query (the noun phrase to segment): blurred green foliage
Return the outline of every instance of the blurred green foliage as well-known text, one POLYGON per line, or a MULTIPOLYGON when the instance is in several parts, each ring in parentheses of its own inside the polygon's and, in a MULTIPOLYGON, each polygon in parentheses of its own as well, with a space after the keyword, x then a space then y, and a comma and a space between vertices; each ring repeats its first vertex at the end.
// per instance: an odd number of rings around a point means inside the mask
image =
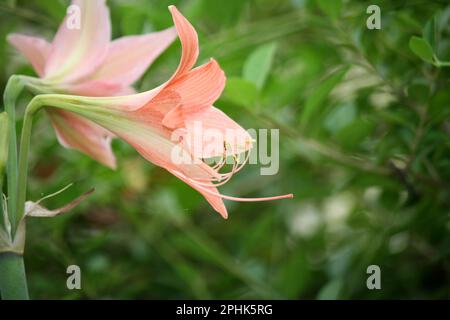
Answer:
MULTIPOLYGON (((175 3, 199 31, 202 62, 214 56, 227 73, 229 80, 225 92, 216 105, 247 128, 280 128, 280 172, 274 176, 260 176, 258 166, 250 165, 221 189, 222 193, 243 196, 264 196, 293 192, 296 199, 261 203, 226 203, 230 213, 229 221, 221 219, 196 192, 164 171, 146 162, 130 147, 119 141, 113 142, 120 168, 114 172, 74 151, 64 149, 57 143, 47 118, 41 113, 33 131, 29 199, 36 200, 74 181, 75 187, 44 203, 51 208, 64 204, 94 186, 96 193, 69 214, 51 219, 29 219, 25 260, 32 298, 277 298, 304 299, 449 298, 450 258, 450 70, 441 62, 450 61, 450 8, 445 1, 376 1, 381 8, 382 30, 368 30, 366 8, 374 1, 254 0, 126 1, 110 0, 114 37, 158 30, 172 25, 167 6, 175 3), (66 290, 66 266, 76 264, 82 268, 82 290, 66 290), (382 290, 366 289, 366 268, 372 264, 379 265, 382 272, 382 290)), ((32 69, 4 39, 9 32, 25 32, 51 38, 63 16, 68 2, 55 0, 5 0, 0 3, 0 81, 3 87, 11 74, 33 74, 32 69)), ((136 87, 141 90, 152 88, 169 78, 178 63, 180 47, 177 42, 151 67, 136 87)), ((19 108, 23 108, 30 96, 24 95, 19 108)))

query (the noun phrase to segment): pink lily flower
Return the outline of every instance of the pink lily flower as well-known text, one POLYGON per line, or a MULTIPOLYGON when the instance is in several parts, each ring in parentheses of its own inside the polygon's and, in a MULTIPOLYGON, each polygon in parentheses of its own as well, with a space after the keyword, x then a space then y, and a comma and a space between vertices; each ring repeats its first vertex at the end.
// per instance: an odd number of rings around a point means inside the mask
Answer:
POLYGON ((193 68, 197 60, 199 51, 197 34, 191 23, 173 6, 169 6, 182 47, 182 54, 180 63, 174 75, 166 82, 153 90, 133 95, 103 98, 56 95, 41 96, 41 106, 50 106, 75 113, 110 131, 130 144, 147 160, 165 169, 201 193, 216 211, 227 219, 228 215, 223 199, 238 201, 265 201, 294 197, 291 194, 267 198, 239 198, 222 195, 216 188, 225 183, 244 166, 252 145, 252 138, 244 129, 213 105, 223 91, 226 79, 224 73, 217 62, 212 59, 206 64, 193 68), (214 130, 219 133, 220 139, 209 141, 202 135, 198 135, 195 129, 196 124, 200 124, 204 130, 214 130), (232 156, 235 161, 230 171, 226 173, 221 172, 226 156, 232 156), (215 166, 208 165, 203 159, 210 158, 220 155, 221 161, 215 166), (187 142, 190 136, 202 146, 197 149, 187 142), (174 161, 174 155, 180 156, 185 161, 174 161), (237 161, 244 158, 244 162, 237 161))
MULTIPOLYGON (((51 44, 38 37, 19 34, 9 34, 8 40, 32 65, 40 79, 38 87, 43 89, 40 93, 62 93, 87 96, 114 96, 135 93, 131 85, 138 80, 155 59, 175 40, 176 34, 174 28, 148 34, 135 36, 127 36, 111 42, 111 29, 109 11, 104 0, 73 0, 71 5, 76 5, 80 10, 80 28, 72 28, 68 22, 69 15, 63 20, 51 44)), ((111 146, 111 133, 88 120, 71 113, 60 110, 47 110, 59 141, 63 146, 76 149, 110 167, 115 168, 116 162, 111 146)))

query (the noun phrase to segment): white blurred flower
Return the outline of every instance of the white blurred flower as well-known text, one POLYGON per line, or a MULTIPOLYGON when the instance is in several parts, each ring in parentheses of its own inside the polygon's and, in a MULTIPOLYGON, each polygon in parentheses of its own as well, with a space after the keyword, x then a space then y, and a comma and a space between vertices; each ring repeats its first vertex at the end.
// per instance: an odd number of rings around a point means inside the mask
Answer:
POLYGON ((355 204, 354 196, 350 193, 342 193, 340 194, 334 195, 325 200, 325 202, 323 206, 325 215, 326 222, 328 226, 331 230, 335 230, 341 228, 345 223, 346 219, 353 209, 355 204))
POLYGON ((289 227, 291 232, 294 236, 299 236, 305 238, 309 238, 313 236, 318 230, 321 224, 321 220, 320 216, 319 211, 315 205, 310 203, 308 203, 300 206, 294 215, 290 219, 289 223, 289 227))
POLYGON ((389 241, 389 252, 392 254, 399 253, 406 249, 408 245, 409 239, 409 235, 407 232, 403 232, 392 236, 389 241))
POLYGON ((376 203, 378 200, 381 194, 382 190, 380 187, 377 187, 373 186, 375 187, 370 187, 365 189, 363 197, 365 202, 371 204, 376 203))
POLYGON ((376 92, 372 94, 369 96, 370 103, 376 107, 374 108, 381 109, 388 107, 392 102, 396 100, 395 96, 393 94, 386 92, 376 92))

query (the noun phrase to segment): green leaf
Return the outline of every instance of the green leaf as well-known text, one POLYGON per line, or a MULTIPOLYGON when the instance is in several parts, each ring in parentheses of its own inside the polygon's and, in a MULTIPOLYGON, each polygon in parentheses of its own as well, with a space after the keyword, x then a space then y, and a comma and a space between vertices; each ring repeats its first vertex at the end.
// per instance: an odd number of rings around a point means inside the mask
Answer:
MULTIPOLYGON (((9 148, 8 141, 8 117, 5 111, 0 114, 0 230, 2 225, 5 226, 5 223, 2 221, 9 221, 6 219, 7 215, 4 215, 6 207, 6 202, 3 197, 3 188, 4 170, 7 163, 8 157, 8 146, 9 148)), ((1 233, 0 236, 1 238, 1 233)))
POLYGON ((276 279, 277 285, 284 294, 291 297, 301 295, 307 287, 311 280, 311 271, 304 253, 299 250, 286 257, 285 262, 281 268, 279 274, 276 279), (294 277, 297 281, 291 281, 294 277))
POLYGON ((342 8, 342 1, 340 0, 317 0, 317 3, 320 9, 329 16, 334 19, 339 18, 341 14, 342 8))
POLYGON ((366 119, 357 119, 351 123, 343 128, 338 132, 336 137, 337 141, 341 144, 341 146, 347 149, 353 149, 357 147, 372 131, 374 127, 374 124, 366 119))
POLYGON ((428 102, 431 94, 429 84, 416 83, 409 86, 406 91, 408 96, 411 101, 415 101, 418 104, 422 104, 426 105, 428 102))
POLYGON ((393 110, 378 110, 377 114, 380 118, 380 120, 383 120, 390 124, 400 125, 405 126, 405 127, 411 129, 409 130, 414 130, 414 126, 412 124, 401 112, 393 110))
POLYGON ((329 282, 323 287, 321 289, 318 294, 317 299, 320 300, 334 300, 338 299, 342 290, 343 286, 343 281, 340 279, 336 279, 329 282))
POLYGON ((424 39, 420 37, 414 36, 410 38, 409 45, 410 49, 419 57, 423 60, 429 63, 433 63, 433 57, 434 55, 433 50, 430 44, 424 39))
POLYGON ((305 106, 301 115, 301 124, 306 125, 311 119, 319 110, 319 107, 323 104, 325 100, 331 92, 341 81, 347 72, 349 67, 346 67, 336 72, 320 84, 315 91, 306 101, 305 106))
POLYGON ((254 83, 253 83, 241 78, 231 78, 228 79, 224 93, 224 97, 232 102, 242 106, 249 107, 253 106, 257 97, 258 93, 257 89, 254 83))
POLYGON ((448 108, 448 101, 450 101, 450 92, 440 91, 430 99, 430 103, 428 113, 429 113, 430 121, 438 123, 442 123, 448 119, 450 119, 450 108, 448 108))
POLYGON ((350 123, 355 119, 356 115, 356 108, 354 104, 350 103, 344 103, 336 106, 326 117, 324 123, 325 128, 330 132, 334 133, 341 129, 350 123))
POLYGON ((258 89, 262 89, 265 83, 271 68, 275 54, 276 50, 276 43, 269 43, 259 47, 250 54, 245 63, 243 70, 243 78, 254 83, 258 89))
POLYGON ((436 19, 434 15, 426 24, 423 30, 423 36, 425 40, 429 43, 432 48, 435 48, 436 36, 437 32, 436 23, 436 19))
MULTIPOLYGON (((2 181, 3 177, 4 169, 6 165, 7 161, 8 149, 8 120, 7 115, 4 111, 3 113, 0 113, 0 178, 2 181)), ((1 189, 0 191, 0 196, 1 194, 1 189)), ((0 185, 1 187, 1 183, 0 181, 0 185)))

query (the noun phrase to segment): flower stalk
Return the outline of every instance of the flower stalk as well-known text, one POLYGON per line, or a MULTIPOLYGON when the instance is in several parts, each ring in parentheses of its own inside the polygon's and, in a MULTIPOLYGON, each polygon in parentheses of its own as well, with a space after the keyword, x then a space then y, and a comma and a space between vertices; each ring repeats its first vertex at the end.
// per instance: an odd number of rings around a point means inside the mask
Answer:
POLYGON ((0 254, 0 288, 1 298, 4 300, 28 300, 29 298, 23 256, 15 253, 9 252, 5 252, 0 254))
POLYGON ((13 75, 8 82, 4 94, 4 102, 6 114, 6 119, 2 115, 2 123, 7 128, 3 138, 8 146, 0 152, 7 154, 6 166, 8 197, 8 202, 3 197, 3 191, 2 187, 3 177, 3 173, 0 169, 0 186, 2 221, 0 228, 0 293, 2 299, 29 299, 28 293, 23 255, 23 250, 25 238, 25 222, 20 220, 20 215, 18 214, 17 195, 19 190, 18 179, 17 154, 16 118, 15 113, 16 100, 24 88, 24 84, 20 77, 13 75))
POLYGON ((21 134, 19 155, 18 164, 18 174, 17 183, 18 187, 17 198, 17 218, 19 222, 22 219, 24 215, 26 196, 27 187, 28 165, 28 157, 31 135, 33 116, 39 107, 42 106, 40 96, 35 96, 28 105, 25 112, 23 125, 21 134))
MULTIPOLYGON (((0 197, 3 193, 3 185, 5 169, 7 163, 8 151, 8 134, 9 136, 8 127, 8 115, 3 111, 0 115, 0 197)), ((0 225, 3 225, 4 218, 6 218, 7 214, 4 210, 1 199, 0 200, 0 225), (6 217, 3 215, 6 214, 6 217)))
POLYGON ((5 110, 8 116, 8 135, 9 139, 7 169, 7 173, 8 205, 8 212, 9 218, 13 232, 14 234, 18 221, 16 213, 17 193, 17 177, 18 173, 17 162, 17 147, 16 124, 15 107, 17 98, 22 91, 24 86, 19 76, 14 75, 10 77, 4 92, 4 100, 5 110))

